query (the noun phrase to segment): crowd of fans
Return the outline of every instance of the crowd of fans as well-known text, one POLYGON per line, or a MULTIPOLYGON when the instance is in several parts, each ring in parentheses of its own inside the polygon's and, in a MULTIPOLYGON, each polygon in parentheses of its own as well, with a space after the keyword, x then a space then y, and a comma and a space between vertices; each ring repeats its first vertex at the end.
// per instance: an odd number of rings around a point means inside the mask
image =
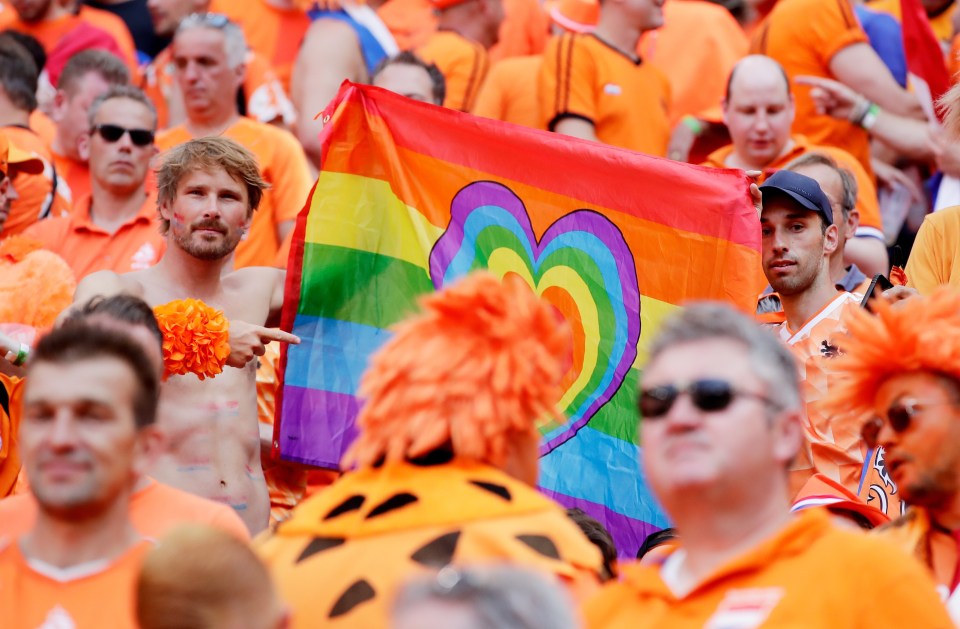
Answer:
POLYGON ((918 33, 933 45, 933 63, 949 75, 960 69, 960 11, 952 0, 0 0, 0 626, 15 629, 369 627, 541 628, 834 626, 952 627, 960 621, 960 85, 934 100, 930 79, 911 66, 918 33), (347 79, 434 105, 704 167, 739 169, 752 176, 762 268, 742 271, 757 276, 757 309, 749 315, 722 304, 691 304, 657 330, 637 393, 644 477, 673 527, 648 536, 637 557, 624 558, 598 515, 564 508, 537 491, 539 422, 555 413, 571 351, 568 325, 521 281, 478 272, 424 299, 375 355, 362 381, 358 434, 339 471, 315 470, 277 459, 272 447, 280 345, 302 340, 278 329, 295 222, 321 166, 322 114, 347 79))

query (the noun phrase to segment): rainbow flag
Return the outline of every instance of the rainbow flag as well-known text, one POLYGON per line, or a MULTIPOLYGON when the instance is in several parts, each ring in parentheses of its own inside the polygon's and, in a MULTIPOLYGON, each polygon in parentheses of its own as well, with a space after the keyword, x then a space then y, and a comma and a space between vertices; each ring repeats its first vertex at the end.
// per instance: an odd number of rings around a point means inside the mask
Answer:
POLYGON ((758 221, 742 171, 704 169, 602 145, 483 119, 406 99, 376 88, 346 83, 324 115, 321 173, 297 222, 291 253, 282 326, 302 338, 302 343, 283 350, 284 382, 277 405, 275 445, 283 459, 334 469, 354 434, 353 423, 361 403, 355 393, 369 356, 390 336, 389 327, 416 309, 417 296, 440 288, 476 268, 518 274, 565 315, 575 332, 574 362, 561 403, 569 422, 543 428, 541 479, 542 491, 569 506, 579 506, 610 528, 624 557, 634 554, 646 535, 667 525, 664 515, 648 491, 640 470, 635 393, 648 342, 665 317, 689 299, 724 299, 750 309, 755 303, 760 258, 758 221))

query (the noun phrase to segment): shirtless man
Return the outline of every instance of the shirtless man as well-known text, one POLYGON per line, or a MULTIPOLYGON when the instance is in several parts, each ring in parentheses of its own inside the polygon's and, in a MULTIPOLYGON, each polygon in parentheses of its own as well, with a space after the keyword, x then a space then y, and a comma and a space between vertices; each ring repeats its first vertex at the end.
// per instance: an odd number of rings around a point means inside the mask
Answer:
POLYGON ((214 378, 201 381, 195 375, 171 376, 162 387, 158 424, 167 439, 165 451, 150 474, 159 481, 232 506, 254 535, 266 527, 269 514, 269 501, 260 460, 262 439, 268 444, 272 435, 260 435, 257 415, 254 356, 262 355, 268 341, 299 342, 296 336, 262 326, 277 324, 283 300, 284 272, 275 268, 249 267, 234 271, 229 267, 231 255, 248 228, 266 185, 251 153, 229 138, 207 137, 183 143, 167 152, 158 171, 158 210, 168 249, 154 267, 121 275, 108 271, 91 274, 78 285, 74 303, 84 303, 93 296, 130 293, 141 297, 152 306, 192 297, 224 312, 229 321, 230 354, 223 372, 214 378))

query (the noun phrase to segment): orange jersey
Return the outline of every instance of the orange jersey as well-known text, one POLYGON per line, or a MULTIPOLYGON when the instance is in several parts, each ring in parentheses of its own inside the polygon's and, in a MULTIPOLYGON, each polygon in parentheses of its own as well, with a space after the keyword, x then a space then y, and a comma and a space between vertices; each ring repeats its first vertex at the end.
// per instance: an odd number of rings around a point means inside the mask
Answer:
MULTIPOLYGON (((790 137, 794 145, 782 155, 766 166, 761 181, 774 172, 784 167, 790 162, 804 154, 812 152, 822 153, 834 159, 838 165, 850 171, 857 181, 858 193, 856 206, 860 215, 860 224, 856 235, 884 239, 883 230, 876 187, 873 179, 854 156, 839 148, 828 146, 819 146, 811 144, 808 139, 801 135, 794 135, 790 137)), ((710 154, 702 165, 717 168, 727 168, 726 161, 733 152, 734 148, 732 144, 721 148, 710 154)))
POLYGON ((748 53, 749 41, 743 30, 727 9, 715 3, 702 0, 672 0, 663 5, 664 27, 644 33, 638 46, 638 54, 663 72, 670 82, 672 99, 670 114, 671 127, 686 115, 696 116, 719 108, 725 95, 727 79, 737 61, 748 53))
POLYGON ((20 417, 20 400, 22 396, 22 379, 0 373, 0 499, 12 493, 21 467, 17 438, 19 429, 20 417))
MULTIPOLYGON (((252 222, 246 239, 241 242, 236 251, 235 267, 256 266, 272 266, 281 243, 277 235, 277 225, 294 220, 305 203, 311 187, 312 181, 307 160, 299 143, 293 135, 281 129, 241 117, 222 134, 238 142, 256 155, 262 176, 271 186, 263 195, 259 209, 254 212, 252 222)), ((157 139, 157 145, 162 151, 193 138, 183 125, 162 132, 157 139)))
POLYGON ((853 493, 860 494, 860 481, 865 461, 865 447, 860 436, 861 417, 846 415, 827 415, 820 407, 820 402, 828 396, 831 373, 829 361, 837 355, 836 337, 844 332, 843 317, 846 310, 858 308, 863 295, 839 291, 836 296, 798 330, 793 332, 786 321, 777 327, 778 336, 789 348, 797 360, 801 384, 801 395, 806 408, 806 445, 791 467, 791 486, 795 495, 814 473, 818 472, 840 483, 853 493))
POLYGON ((43 218, 64 216, 68 213, 69 205, 68 199, 63 196, 61 188, 57 180, 57 190, 54 190, 54 184, 57 179, 52 160, 52 154, 40 137, 29 129, 17 126, 7 126, 2 129, 16 146, 39 157, 44 163, 43 173, 35 174, 16 172, 11 181, 19 197, 11 202, 9 215, 1 230, 4 237, 21 233, 28 227, 43 218))
POLYGON ((677 596, 671 587, 679 562, 683 562, 682 541, 658 566, 634 565, 624 569, 622 581, 609 583, 585 607, 586 626, 591 629, 646 628, 696 629, 815 627, 921 627, 945 629, 953 625, 929 575, 917 561, 892 544, 860 532, 835 526, 822 509, 807 509, 796 516, 780 532, 716 570, 687 593, 677 596))
MULTIPOLYGON (((149 484, 131 495, 129 507, 130 522, 142 536, 152 539, 159 539, 178 526, 187 523, 202 524, 217 528, 245 541, 250 538, 248 529, 233 509, 226 505, 211 501, 148 478, 149 484)), ((32 493, 21 493, 0 501, 0 537, 17 537, 29 531, 35 522, 38 506, 32 493)))
MULTIPOLYGON (((751 44, 751 52, 768 55, 781 63, 792 81, 797 75, 808 75, 834 79, 828 66, 834 55, 852 44, 868 44, 868 39, 856 18, 849 0, 780 0, 756 33, 751 44)), ((869 136, 865 130, 849 122, 818 114, 807 87, 800 87, 795 91, 796 113, 793 130, 806 136, 813 144, 834 146, 845 150, 856 158, 871 176, 869 136)))
POLYGON ((124 60, 131 71, 133 77, 138 67, 138 58, 135 44, 129 29, 123 19, 111 12, 81 4, 78 16, 81 20, 98 28, 109 34, 115 41, 123 55, 124 60))
POLYGON ((430 37, 437 30, 437 20, 432 4, 427 0, 388 0, 377 9, 377 14, 391 32, 397 44, 401 50, 413 50, 425 45, 430 37))
POLYGON ((658 156, 665 156, 671 131, 669 122, 670 90, 666 77, 651 65, 639 59, 634 59, 606 43, 594 35, 566 34, 551 39, 545 52, 538 84, 541 120, 544 127, 553 130, 557 122, 566 117, 579 118, 593 123, 596 136, 600 142, 658 156))
POLYGON ((226 15, 243 29, 249 47, 270 64, 285 91, 289 93, 292 69, 305 33, 310 24, 310 19, 301 8, 283 9, 271 6, 266 0, 212 0, 209 11, 226 15))
POLYGON ((435 64, 444 76, 446 81, 446 94, 443 105, 449 108, 467 112, 472 111, 477 94, 487 74, 489 67, 489 59, 486 49, 480 44, 467 39, 452 31, 439 31, 430 36, 426 44, 415 52, 426 62, 435 64))
POLYGON ((429 464, 389 463, 378 469, 364 469, 346 474, 324 490, 300 504, 275 533, 258 544, 259 553, 266 562, 281 595, 293 608, 292 629, 315 627, 386 627, 387 609, 398 586, 413 575, 424 574, 446 564, 461 565, 506 561, 560 577, 577 593, 596 586, 601 564, 599 551, 585 537, 560 506, 540 494, 536 490, 487 465, 456 459, 445 463, 429 464), (349 594, 358 587, 373 594, 361 599, 349 594), (321 578, 326 587, 314 587, 321 578))
POLYGON ((955 290, 960 290, 960 258, 957 254, 960 249, 960 205, 943 209, 926 216, 918 232, 905 269, 908 279, 908 285, 925 295, 931 293, 940 285, 949 285, 955 290))
MULTIPOLYGON (((245 60, 246 70, 243 86, 247 116, 263 123, 280 122, 288 126, 293 124, 296 116, 292 103, 268 61, 257 52, 249 52, 245 60)), ((182 123, 186 114, 175 76, 176 69, 173 61, 172 50, 168 47, 159 53, 150 64, 140 71, 140 86, 154 104, 158 115, 158 129, 182 123)))
POLYGON ((44 248, 60 255, 72 269, 78 282, 91 273, 106 270, 122 273, 148 268, 158 262, 165 249, 165 238, 160 234, 156 198, 152 195, 146 195, 138 213, 125 222, 112 234, 95 224, 91 217, 92 200, 89 196, 80 199, 69 216, 50 219, 38 222, 26 230, 25 235, 42 243, 44 248))
POLYGON ((543 53, 550 30, 551 22, 549 17, 538 0, 503 0, 504 19, 501 23, 498 41, 489 51, 491 63, 508 58, 543 53))
POLYGON ((62 569, 25 558, 15 539, 5 538, 0 543, 0 607, 3 611, 3 628, 8 629, 69 628, 80 629, 108 627, 112 629, 136 629, 135 608, 135 585, 142 561, 154 544, 150 541, 142 541, 119 557, 109 562, 97 561, 62 569))
POLYGON ((52 150, 53 163, 58 176, 58 189, 63 186, 62 193, 72 206, 76 200, 90 195, 90 176, 88 164, 57 153, 52 150))
POLYGON ((491 68, 486 80, 481 88, 472 112, 476 115, 534 128, 544 128, 540 123, 539 103, 537 97, 537 83, 542 63, 542 55, 514 57, 497 62, 491 68))

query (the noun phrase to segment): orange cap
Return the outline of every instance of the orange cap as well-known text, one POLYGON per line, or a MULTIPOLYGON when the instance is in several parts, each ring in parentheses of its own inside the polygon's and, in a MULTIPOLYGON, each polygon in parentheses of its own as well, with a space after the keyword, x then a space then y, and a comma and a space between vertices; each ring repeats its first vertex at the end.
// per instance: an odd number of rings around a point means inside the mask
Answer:
POLYGON ((811 477, 805 484, 797 496, 791 510, 796 511, 819 506, 834 510, 854 512, 864 516, 875 528, 890 521, 889 516, 864 502, 858 497, 841 484, 826 476, 818 473, 811 477))
POLYGON ((553 22, 568 31, 578 33, 586 33, 594 31, 599 19, 599 4, 597 0, 548 0, 544 7, 553 22))
POLYGON ((11 168, 31 174, 38 174, 43 172, 44 165, 41 159, 21 149, 9 141, 7 134, 0 130, 0 173, 9 174, 11 168))

